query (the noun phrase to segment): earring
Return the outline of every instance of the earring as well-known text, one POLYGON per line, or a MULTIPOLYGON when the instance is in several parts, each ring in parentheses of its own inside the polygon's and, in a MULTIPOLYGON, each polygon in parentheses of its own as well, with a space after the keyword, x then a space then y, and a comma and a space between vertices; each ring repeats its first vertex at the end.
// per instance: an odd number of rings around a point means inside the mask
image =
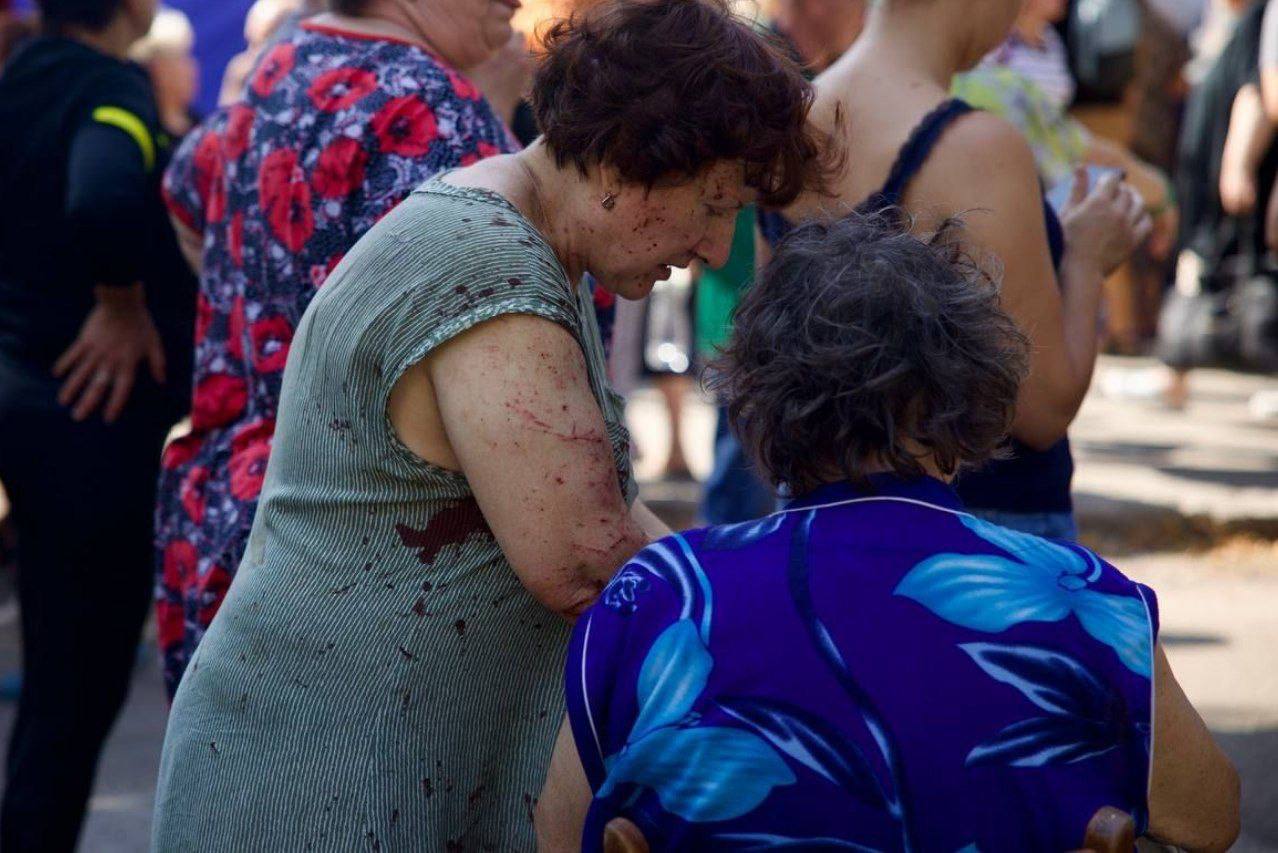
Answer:
POLYGON ((603 198, 601 204, 604 209, 610 211, 615 208, 616 199, 615 195, 609 191, 603 198))

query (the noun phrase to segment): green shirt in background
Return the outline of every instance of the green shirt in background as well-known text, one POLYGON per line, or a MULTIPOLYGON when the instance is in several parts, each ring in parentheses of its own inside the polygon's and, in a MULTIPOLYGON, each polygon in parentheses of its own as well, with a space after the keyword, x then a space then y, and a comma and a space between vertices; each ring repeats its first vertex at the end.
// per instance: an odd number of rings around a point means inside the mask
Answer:
POLYGON ((714 358, 718 350, 730 337, 733 314, 743 292, 753 279, 755 260, 755 247, 754 243, 756 208, 748 205, 738 214, 730 255, 725 265, 718 269, 704 269, 698 282, 695 294, 695 321, 696 349, 704 361, 714 358))

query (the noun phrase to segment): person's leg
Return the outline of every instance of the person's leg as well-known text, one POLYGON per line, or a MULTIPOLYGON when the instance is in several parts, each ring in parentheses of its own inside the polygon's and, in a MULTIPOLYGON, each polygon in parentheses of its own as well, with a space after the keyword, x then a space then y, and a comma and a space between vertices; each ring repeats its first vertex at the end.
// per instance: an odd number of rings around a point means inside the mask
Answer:
POLYGON ((690 471, 682 446, 682 420, 685 398, 691 392, 692 380, 687 374, 658 374, 654 381, 662 396, 668 416, 670 427, 670 448, 663 476, 668 479, 690 478, 690 471))
POLYGON ((768 514, 776 509, 776 497, 770 487, 760 478, 729 425, 726 410, 720 408, 717 416, 713 470, 705 484, 700 514, 707 524, 729 524, 752 520, 768 514))
POLYGON ((18 712, 10 740, 3 807, 0 811, 0 845, 6 851, 75 849, 101 749, 127 694, 142 626, 149 608, 152 584, 150 546, 155 477, 163 427, 137 422, 110 429, 97 423, 71 424, 62 411, 43 411, 6 423, 4 476, 11 492, 19 545, 19 592, 22 617, 24 678, 18 712))

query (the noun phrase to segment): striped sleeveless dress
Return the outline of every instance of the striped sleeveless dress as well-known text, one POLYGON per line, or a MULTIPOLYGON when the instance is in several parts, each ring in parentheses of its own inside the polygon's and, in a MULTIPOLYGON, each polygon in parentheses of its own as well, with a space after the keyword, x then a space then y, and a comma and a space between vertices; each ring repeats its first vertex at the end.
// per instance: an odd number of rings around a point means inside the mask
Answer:
POLYGON ((538 232, 506 200, 485 191, 455 187, 436 179, 422 186, 356 245, 306 311, 285 370, 279 421, 262 499, 246 554, 227 598, 183 678, 172 708, 163 754, 153 833, 155 850, 526 850, 535 847, 531 816, 564 707, 559 679, 570 628, 524 590, 483 519, 464 475, 427 464, 398 442, 385 411, 397 377, 441 344, 483 321, 509 313, 538 315, 566 327, 580 343, 610 438, 619 482, 628 500, 635 494, 621 400, 607 386, 603 351, 588 289, 569 286, 560 263, 538 232))

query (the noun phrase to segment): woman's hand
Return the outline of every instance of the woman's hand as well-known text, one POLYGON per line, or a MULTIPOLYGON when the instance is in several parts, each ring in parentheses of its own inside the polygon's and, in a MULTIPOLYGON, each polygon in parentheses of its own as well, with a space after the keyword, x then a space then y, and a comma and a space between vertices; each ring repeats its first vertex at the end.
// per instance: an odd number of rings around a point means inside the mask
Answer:
POLYGON ((72 419, 82 421, 104 404, 103 420, 111 424, 121 415, 132 391, 139 362, 145 360, 155 381, 162 384, 165 379, 165 358, 161 340, 146 304, 142 284, 123 287, 99 286, 95 288, 96 306, 88 315, 75 342, 66 350, 54 365, 53 376, 65 379, 57 398, 61 405, 72 406, 72 419))
POLYGON ((1150 235, 1152 224, 1141 195, 1117 173, 1105 176, 1094 187, 1090 187, 1086 169, 1077 169, 1072 196, 1062 215, 1066 246, 1074 262, 1088 265, 1103 276, 1109 275, 1127 260, 1134 248, 1150 235))

